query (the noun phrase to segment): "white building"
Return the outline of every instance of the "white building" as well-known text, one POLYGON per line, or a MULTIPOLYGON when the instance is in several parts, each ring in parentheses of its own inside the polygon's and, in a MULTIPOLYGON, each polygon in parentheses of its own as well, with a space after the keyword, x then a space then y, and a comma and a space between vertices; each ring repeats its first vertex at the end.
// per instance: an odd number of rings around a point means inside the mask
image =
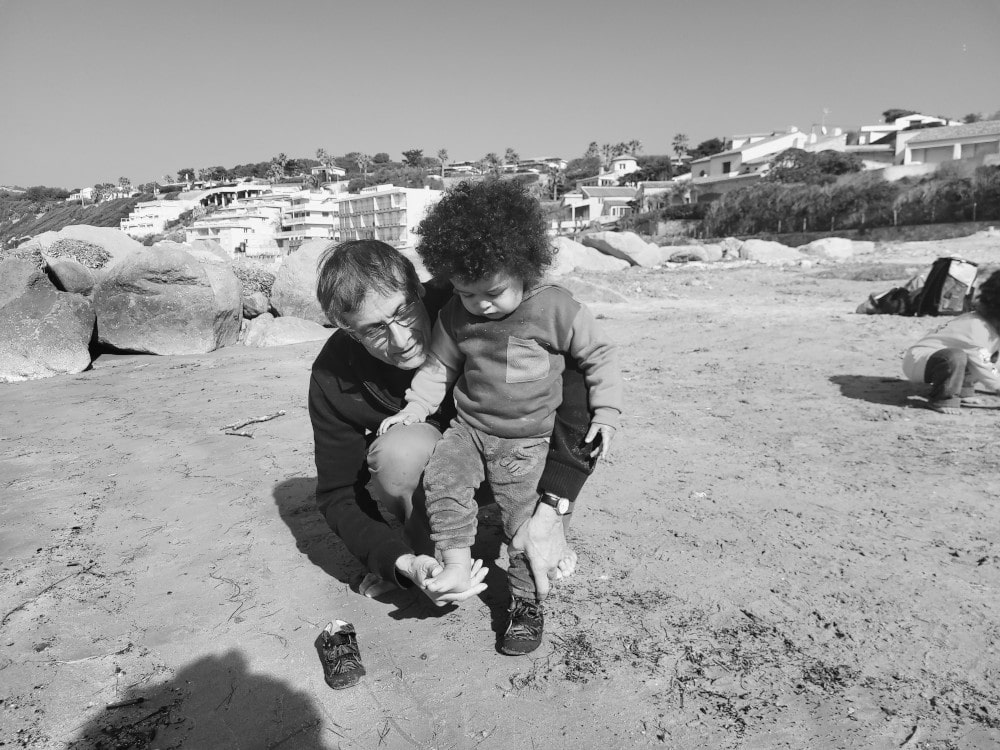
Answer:
POLYGON ((413 248, 417 243, 417 236, 414 231, 431 207, 439 201, 443 194, 440 190, 406 188, 386 184, 364 188, 358 193, 340 197, 338 209, 340 241, 363 239, 378 239, 398 249, 413 248))
POLYGON ((291 196, 291 203, 282 211, 280 231, 275 235, 276 244, 286 253, 295 250, 302 242, 312 239, 329 239, 338 242, 340 238, 339 203, 345 196, 327 192, 301 191, 291 196))
POLYGON ((164 233, 167 223, 177 220, 183 213, 192 209, 199 202, 184 200, 155 200, 138 203, 128 217, 120 221, 120 229, 130 236, 137 239, 151 235, 164 233))
POLYGON ((277 264, 286 252, 278 244, 276 237, 280 231, 282 213, 290 204, 290 196, 265 195, 260 197, 238 200, 195 222, 185 230, 186 241, 190 243, 199 239, 217 241, 230 256, 253 258, 264 264, 277 264))

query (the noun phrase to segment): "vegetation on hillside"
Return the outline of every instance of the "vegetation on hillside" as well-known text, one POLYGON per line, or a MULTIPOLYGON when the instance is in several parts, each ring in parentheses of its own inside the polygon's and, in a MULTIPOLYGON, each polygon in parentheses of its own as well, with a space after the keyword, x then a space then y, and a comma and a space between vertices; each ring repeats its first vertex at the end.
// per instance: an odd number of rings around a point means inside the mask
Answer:
POLYGON ((0 247, 4 247, 23 237, 29 237, 48 231, 56 231, 70 225, 81 224, 102 227, 118 227, 122 218, 127 218, 139 201, 152 199, 152 195, 138 195, 126 198, 113 199, 94 204, 81 205, 76 203, 68 204, 61 200, 36 202, 22 200, 20 196, 11 197, 7 194, 0 194, 0 247))

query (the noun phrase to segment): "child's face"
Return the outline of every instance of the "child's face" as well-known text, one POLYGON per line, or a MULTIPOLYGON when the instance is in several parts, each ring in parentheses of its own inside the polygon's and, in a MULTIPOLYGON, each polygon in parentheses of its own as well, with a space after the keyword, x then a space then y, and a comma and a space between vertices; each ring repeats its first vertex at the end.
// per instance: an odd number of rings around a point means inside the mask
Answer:
POLYGON ((495 320, 504 317, 517 309, 523 299, 524 285, 521 280, 505 272, 500 272, 492 276, 475 281, 463 280, 456 278, 450 279, 464 306, 471 314, 495 320))

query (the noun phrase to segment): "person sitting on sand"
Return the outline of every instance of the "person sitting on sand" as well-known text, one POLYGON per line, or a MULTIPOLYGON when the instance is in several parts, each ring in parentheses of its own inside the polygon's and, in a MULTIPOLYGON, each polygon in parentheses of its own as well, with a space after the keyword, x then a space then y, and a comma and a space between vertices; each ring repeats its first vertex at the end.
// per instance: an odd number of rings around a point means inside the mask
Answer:
MULTIPOLYGON (((561 397, 564 355, 572 355, 583 367, 593 414, 585 440, 599 457, 606 457, 620 417, 623 386, 614 346, 601 334, 592 314, 563 287, 540 282, 554 255, 539 204, 518 182, 490 180, 477 183, 464 182, 447 192, 421 224, 418 253, 433 276, 448 278, 456 292, 437 317, 428 356, 413 378, 403 410, 383 421, 378 435, 387 435, 395 425, 414 425, 428 419, 454 388, 457 416, 434 449, 424 476, 426 506, 438 557, 443 560, 445 570, 426 586, 440 593, 465 591, 471 586, 473 544, 477 523, 477 504, 473 493, 486 479, 499 506, 507 540, 536 509, 537 489, 561 397)), ((511 554, 508 577, 512 597, 508 626, 501 640, 500 651, 513 655, 531 652, 540 644, 543 626, 542 606, 523 555, 511 554)))
POLYGON ((963 401, 969 406, 974 405, 975 383, 994 393, 1000 393, 1000 374, 996 368, 995 359, 1000 347, 1000 271, 995 271, 979 288, 973 311, 955 317, 942 326, 930 332, 905 351, 902 365, 905 376, 912 382, 931 384, 927 408, 946 414, 960 414, 963 401))

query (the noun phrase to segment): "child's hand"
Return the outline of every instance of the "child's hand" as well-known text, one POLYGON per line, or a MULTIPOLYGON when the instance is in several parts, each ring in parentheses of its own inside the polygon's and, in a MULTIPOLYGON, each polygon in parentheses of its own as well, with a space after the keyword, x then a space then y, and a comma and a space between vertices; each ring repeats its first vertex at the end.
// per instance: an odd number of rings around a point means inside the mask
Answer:
POLYGON ((607 459, 610 453, 610 445, 615 434, 615 428, 608 425, 597 423, 591 423, 587 434, 584 441, 586 443, 595 443, 595 447, 590 454, 591 458, 607 459))
POLYGON ((392 427, 398 424, 409 425, 421 421, 416 415, 404 412, 400 412, 383 420, 377 431, 377 435, 381 436, 387 432, 392 427))

